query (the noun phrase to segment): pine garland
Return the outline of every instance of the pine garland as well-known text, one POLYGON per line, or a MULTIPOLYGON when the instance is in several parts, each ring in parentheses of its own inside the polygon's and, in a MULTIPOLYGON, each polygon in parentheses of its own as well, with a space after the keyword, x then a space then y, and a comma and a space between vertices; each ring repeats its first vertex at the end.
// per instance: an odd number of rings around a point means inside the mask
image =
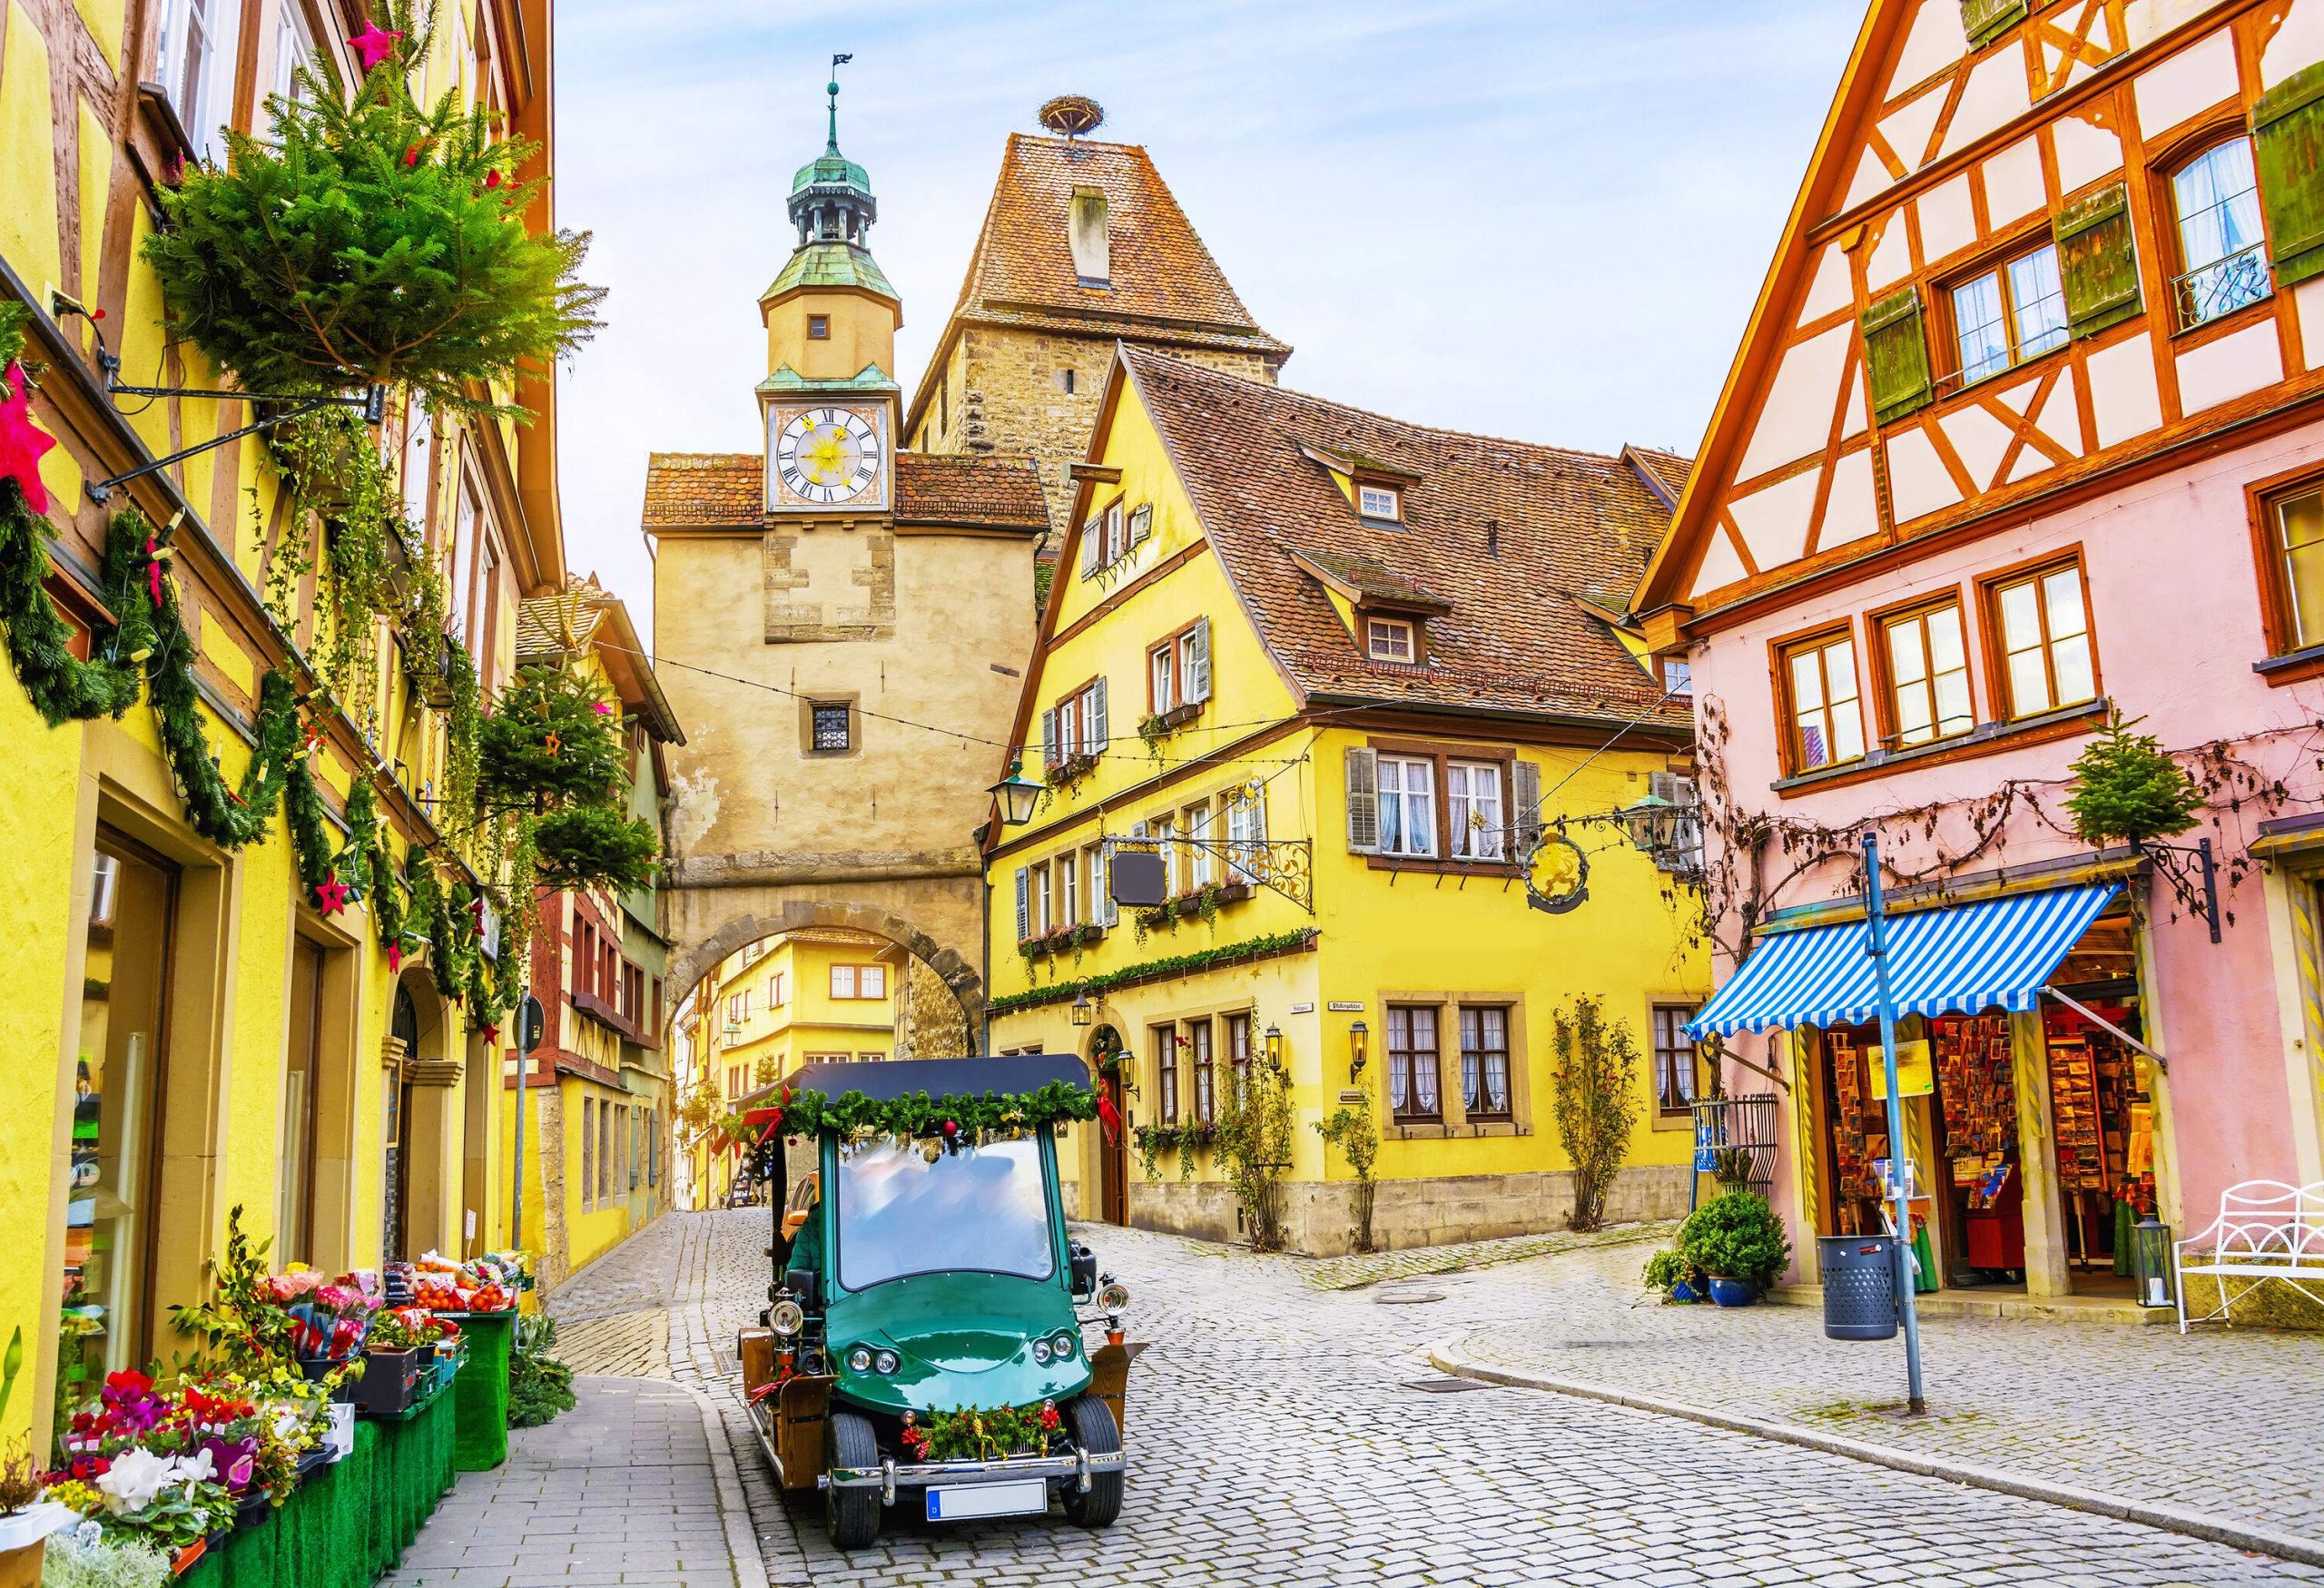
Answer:
POLYGON ((618 893, 646 888, 654 881, 660 843, 653 824, 643 818, 629 818, 619 807, 586 804, 547 813, 531 824, 538 854, 538 881, 556 891, 601 888, 618 893))
POLYGON ((1038 1406, 1022 1410, 1006 1406, 988 1409, 964 1408, 918 1415, 906 1412, 900 1440, 913 1461, 921 1463, 970 1460, 990 1461, 1047 1451, 1051 1436, 1061 1429, 1062 1416, 1053 1402, 1045 1401, 1038 1406))
POLYGON ((1086 993, 1094 998, 1114 989, 1159 978, 1183 975, 1224 965, 1242 962, 1311 947, 1317 934, 1313 927, 1265 935, 1236 943, 1137 963, 1115 972, 991 1000, 988 1011, 996 1017, 1032 1008, 1071 1001, 1086 993))
POLYGON ((857 1090, 833 1098, 816 1090, 781 1092, 772 1105, 726 1116, 716 1128, 726 1143, 763 1142, 779 1131, 784 1137, 807 1137, 831 1131, 853 1143, 882 1139, 908 1141, 925 1139, 953 1147, 1022 1136, 1042 1126, 1094 1119, 1098 1113, 1098 1096, 1090 1088, 1053 1080, 1029 1093, 950 1094, 937 1099, 923 1091, 889 1100, 874 1100, 857 1090))

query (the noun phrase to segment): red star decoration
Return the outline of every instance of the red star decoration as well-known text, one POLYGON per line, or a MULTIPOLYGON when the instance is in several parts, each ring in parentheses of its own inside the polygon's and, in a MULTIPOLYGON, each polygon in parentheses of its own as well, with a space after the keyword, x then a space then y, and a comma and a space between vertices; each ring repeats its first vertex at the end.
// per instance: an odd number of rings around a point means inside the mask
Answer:
POLYGON ((406 36, 400 32, 380 30, 375 23, 368 25, 365 32, 351 38, 348 42, 355 53, 360 68, 367 75, 379 65, 394 55, 397 44, 406 36))
POLYGON ((26 380, 21 365, 11 365, 5 375, 11 395, 0 404, 0 478, 14 478, 19 485, 30 511, 44 515, 48 509, 48 498, 38 470, 41 457, 56 444, 55 439, 39 429, 32 419, 26 380))
POLYGON ((478 1027, 479 1033, 487 1045, 497 1042, 499 1033, 499 1028, 495 1024, 487 1021, 478 1027))
POLYGON ((340 881, 335 873, 314 889, 316 903, 326 916, 335 915, 350 902, 352 895, 350 888, 340 881))
POLYGON ((147 560, 148 585, 153 605, 158 612, 163 606, 163 581, 161 550, 156 537, 149 535, 146 540, 144 550, 147 560))
POLYGON ((390 941, 387 946, 387 957, 391 973, 399 972, 402 954, 399 941, 390 941))

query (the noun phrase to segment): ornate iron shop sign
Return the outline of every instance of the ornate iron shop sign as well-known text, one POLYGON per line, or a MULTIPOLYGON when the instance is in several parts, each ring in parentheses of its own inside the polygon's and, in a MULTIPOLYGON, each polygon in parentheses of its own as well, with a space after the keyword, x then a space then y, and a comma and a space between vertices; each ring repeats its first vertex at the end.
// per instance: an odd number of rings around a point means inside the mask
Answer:
POLYGON ((1165 856, 1166 844, 1169 853, 1199 853, 1213 859, 1214 888, 1244 883, 1267 887, 1313 915, 1312 840, 1197 839, 1177 836, 1166 839, 1117 836, 1106 840, 1109 877, 1115 856, 1122 854, 1165 856))
POLYGON ((1562 833, 1551 832, 1541 834, 1526 858, 1525 883, 1529 906, 1554 915, 1571 912, 1588 901, 1589 863, 1583 850, 1562 833))

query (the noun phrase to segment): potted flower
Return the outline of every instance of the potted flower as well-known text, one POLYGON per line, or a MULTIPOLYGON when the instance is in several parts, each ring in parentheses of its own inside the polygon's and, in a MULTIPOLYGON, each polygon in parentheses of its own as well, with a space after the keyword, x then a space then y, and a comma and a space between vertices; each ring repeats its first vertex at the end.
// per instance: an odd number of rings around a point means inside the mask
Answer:
POLYGON ((1748 1190, 1727 1190, 1690 1214, 1679 1230, 1679 1255, 1707 1276, 1712 1301, 1724 1308, 1748 1305, 1782 1273, 1788 1261, 1790 1248, 1780 1222, 1765 1199, 1748 1190))
POLYGON ((419 1345, 412 1330, 394 1309, 382 1309, 372 1316, 364 1346, 364 1369, 356 1386, 355 1405, 359 1414, 376 1416, 396 1416, 409 1409, 416 1396, 419 1376, 419 1345))
POLYGON ((47 1537, 76 1519, 74 1513, 64 1504, 44 1498, 44 1485, 27 1446, 21 1446, 0 1465, 0 1588, 32 1588, 41 1581, 47 1537))
POLYGON ((1666 1305, 1699 1303, 1708 1297, 1708 1277, 1678 1250, 1661 1248, 1652 1254, 1646 1264, 1643 1277, 1648 1287, 1662 1292, 1666 1305))

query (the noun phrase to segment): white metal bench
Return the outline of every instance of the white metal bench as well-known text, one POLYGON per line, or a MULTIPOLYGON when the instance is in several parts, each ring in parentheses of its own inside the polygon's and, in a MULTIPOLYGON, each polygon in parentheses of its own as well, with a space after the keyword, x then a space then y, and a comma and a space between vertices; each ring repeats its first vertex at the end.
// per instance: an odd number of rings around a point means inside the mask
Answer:
POLYGON ((2251 1180, 2234 1185, 2222 1193, 2219 1215, 2208 1230, 2175 1243, 2172 1254, 2179 1326, 2183 1335, 2191 1323, 2223 1319, 2232 1327, 2228 1277, 2281 1281, 2323 1307, 2324 1296, 2308 1287, 2311 1284, 2324 1285, 2324 1181, 2300 1188, 2276 1180, 2251 1180), (2189 1317, 2186 1285, 2189 1277, 2212 1277, 2219 1288, 2219 1307, 2200 1317, 2189 1317))

